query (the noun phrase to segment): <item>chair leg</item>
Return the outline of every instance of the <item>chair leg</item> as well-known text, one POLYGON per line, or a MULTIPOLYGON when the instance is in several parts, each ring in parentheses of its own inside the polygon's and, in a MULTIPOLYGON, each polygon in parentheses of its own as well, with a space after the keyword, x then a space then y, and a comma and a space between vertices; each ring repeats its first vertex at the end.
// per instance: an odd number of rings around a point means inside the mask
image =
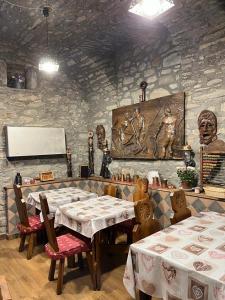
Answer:
POLYGON ((24 249, 25 242, 26 238, 26 235, 25 234, 21 234, 20 239, 19 252, 22 252, 24 249))
POLYGON ((92 281, 93 287, 94 288, 96 284, 94 278, 93 274, 94 275, 93 271, 94 273, 93 266, 93 261, 92 256, 90 252, 86 252, 86 257, 88 265, 88 266, 90 273, 92 281))
POLYGON ((64 269, 64 265, 65 259, 63 258, 64 259, 60 259, 59 264, 58 278, 57 283, 57 295, 60 295, 62 293, 63 279, 64 269))
POLYGON ((76 266, 75 260, 75 256, 73 255, 68 257, 67 258, 67 264, 68 268, 75 268, 76 266))
POLYGON ((49 272, 48 279, 49 281, 53 281, 54 280, 54 276, 56 267, 56 260, 51 259, 51 262, 49 272))
POLYGON ((127 234, 127 243, 128 245, 132 244, 132 231, 128 233, 127 234))
POLYGON ((84 268, 84 264, 83 259, 82 252, 80 253, 78 253, 78 265, 80 269, 83 269, 84 268))
POLYGON ((32 257, 34 246, 36 242, 36 233, 31 233, 29 237, 28 249, 27 254, 27 258, 28 260, 32 258, 32 257))

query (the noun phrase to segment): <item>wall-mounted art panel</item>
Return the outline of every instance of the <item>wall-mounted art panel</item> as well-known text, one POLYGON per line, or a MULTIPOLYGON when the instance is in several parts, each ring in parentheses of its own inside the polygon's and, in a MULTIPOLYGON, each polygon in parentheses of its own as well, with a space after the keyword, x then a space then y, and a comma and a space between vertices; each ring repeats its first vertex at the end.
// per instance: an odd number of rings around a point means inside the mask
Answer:
POLYGON ((184 108, 184 93, 179 93, 177 94, 171 95, 136 104, 118 108, 112 111, 112 146, 111 153, 113 158, 148 159, 182 159, 182 154, 181 149, 184 144, 184 108))

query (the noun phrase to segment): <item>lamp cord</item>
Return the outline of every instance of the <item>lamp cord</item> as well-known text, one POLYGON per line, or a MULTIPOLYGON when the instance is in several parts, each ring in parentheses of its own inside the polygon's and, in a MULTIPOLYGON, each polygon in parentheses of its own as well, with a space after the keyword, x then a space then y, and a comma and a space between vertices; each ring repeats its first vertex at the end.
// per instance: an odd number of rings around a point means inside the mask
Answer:
POLYGON ((48 18, 46 15, 45 19, 46 17, 46 28, 47 32, 46 36, 47 46, 47 52, 49 48, 49 39, 48 26, 48 18))
POLYGON ((36 10, 40 10, 40 7, 35 7, 37 8, 31 7, 29 7, 16 4, 11 2, 7 0, 1 0, 1 1, 6 3, 12 6, 25 9, 36 10))

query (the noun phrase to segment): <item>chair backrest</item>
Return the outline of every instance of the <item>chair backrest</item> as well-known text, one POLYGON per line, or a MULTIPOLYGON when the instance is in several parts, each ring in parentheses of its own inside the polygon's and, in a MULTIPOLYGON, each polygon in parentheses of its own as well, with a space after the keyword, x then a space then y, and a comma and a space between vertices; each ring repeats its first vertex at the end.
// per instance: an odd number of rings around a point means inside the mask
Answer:
POLYGON ((146 237, 160 230, 160 225, 158 221, 154 219, 153 218, 153 206, 152 202, 148 199, 147 199, 136 201, 134 206, 135 216, 135 220, 137 224, 138 230, 136 233, 135 238, 134 236, 133 241, 136 241, 146 237))
POLYGON ((109 184, 110 185, 106 185, 104 189, 104 195, 109 195, 113 197, 116 197, 117 195, 117 189, 115 185, 109 184))
POLYGON ((171 199, 171 202, 172 208, 174 212, 174 216, 171 220, 171 223, 174 224, 183 220, 191 216, 191 212, 187 207, 187 205, 185 193, 183 190, 178 190, 180 191, 175 191, 171 199))
POLYGON ((29 222, 28 217, 26 204, 22 196, 21 186, 14 184, 13 189, 14 187, 15 196, 15 200, 19 216, 20 222, 23 225, 27 227, 29 226, 29 222))
POLYGON ((42 193, 40 193, 39 196, 41 205, 41 209, 43 217, 46 230, 48 238, 48 241, 50 245, 55 252, 58 252, 59 250, 55 232, 54 227, 54 217, 53 215, 49 213, 49 208, 46 196, 42 193))
POLYGON ((139 178, 135 186, 135 192, 133 194, 133 200, 134 202, 146 199, 146 200, 150 200, 150 198, 148 190, 149 183, 147 178, 139 178))

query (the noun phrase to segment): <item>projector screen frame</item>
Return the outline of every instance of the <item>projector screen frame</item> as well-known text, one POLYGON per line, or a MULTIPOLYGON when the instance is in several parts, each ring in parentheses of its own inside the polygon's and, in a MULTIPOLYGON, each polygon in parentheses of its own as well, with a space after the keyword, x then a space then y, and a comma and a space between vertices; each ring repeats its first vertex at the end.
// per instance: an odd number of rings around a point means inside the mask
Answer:
POLYGON ((66 138, 65 129, 61 127, 55 127, 33 126, 14 126, 8 125, 4 128, 6 140, 6 156, 8 160, 25 159, 43 158, 44 159, 48 158, 65 157, 67 145, 66 144, 66 138), (44 145, 47 146, 46 150, 43 150, 44 145), (20 149, 11 149, 14 147, 18 147, 20 149), (19 132, 19 137, 14 134, 19 132), (25 133, 30 133, 26 137, 25 133), (18 140, 14 140, 16 136, 18 140), (20 137, 22 141, 18 141, 20 137))

